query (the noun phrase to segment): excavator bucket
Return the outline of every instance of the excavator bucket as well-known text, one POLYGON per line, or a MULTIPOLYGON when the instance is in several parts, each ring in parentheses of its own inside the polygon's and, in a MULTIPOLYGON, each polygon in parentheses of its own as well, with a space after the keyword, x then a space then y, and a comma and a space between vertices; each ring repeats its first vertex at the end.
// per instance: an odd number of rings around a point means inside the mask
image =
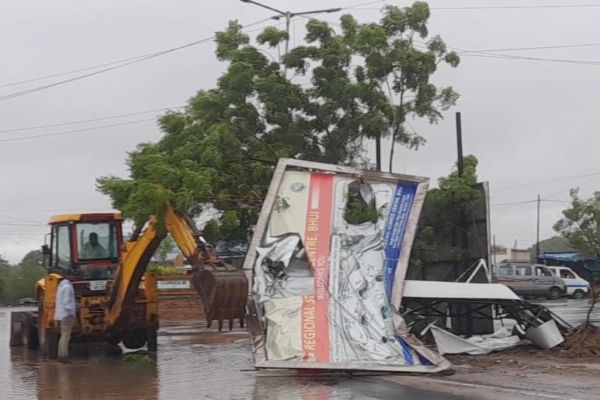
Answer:
POLYGON ((248 281, 243 271, 239 270, 232 266, 221 261, 207 263, 200 261, 194 263, 193 268, 194 272, 193 277, 193 283, 196 290, 202 299, 208 327, 212 326, 212 321, 217 320, 219 331, 221 331, 223 326, 224 321, 228 321, 230 331, 233 327, 234 320, 239 320, 241 328, 243 327, 248 291, 248 281))

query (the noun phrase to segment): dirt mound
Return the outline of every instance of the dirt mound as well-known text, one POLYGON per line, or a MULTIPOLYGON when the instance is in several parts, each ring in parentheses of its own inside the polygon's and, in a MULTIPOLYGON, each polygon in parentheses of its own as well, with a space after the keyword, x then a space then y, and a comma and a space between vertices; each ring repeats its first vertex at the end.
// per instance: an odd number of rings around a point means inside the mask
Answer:
POLYGON ((162 320, 181 320, 205 318, 203 304, 199 296, 161 296, 159 299, 158 306, 159 318, 162 320))
POLYGON ((553 349, 559 356, 570 358, 587 358, 600 356, 600 328, 592 325, 589 326, 581 325, 565 336, 565 342, 559 347, 553 349))

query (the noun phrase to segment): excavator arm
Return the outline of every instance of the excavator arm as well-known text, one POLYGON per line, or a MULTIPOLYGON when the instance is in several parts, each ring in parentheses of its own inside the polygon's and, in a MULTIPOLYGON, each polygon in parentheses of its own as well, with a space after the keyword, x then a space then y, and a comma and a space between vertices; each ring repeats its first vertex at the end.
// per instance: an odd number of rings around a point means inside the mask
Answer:
POLYGON ((177 212, 168 204, 164 221, 165 231, 158 231, 156 218, 152 219, 143 233, 125 244, 125 250, 122 263, 117 271, 110 299, 109 323, 116 324, 130 306, 134 303, 141 279, 152 256, 168 231, 193 270, 193 283, 203 302, 204 311, 209 328, 213 320, 217 320, 220 331, 225 320, 229 320, 229 328, 232 329, 234 320, 238 319, 243 326, 248 289, 248 280, 243 272, 220 260, 211 245, 203 241, 192 219, 177 212))

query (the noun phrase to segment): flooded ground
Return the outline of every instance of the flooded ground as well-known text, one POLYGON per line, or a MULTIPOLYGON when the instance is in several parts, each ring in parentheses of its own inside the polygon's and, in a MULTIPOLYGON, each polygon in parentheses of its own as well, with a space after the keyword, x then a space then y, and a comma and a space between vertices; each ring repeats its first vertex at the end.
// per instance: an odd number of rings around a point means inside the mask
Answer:
MULTIPOLYGON (((65 365, 43 359, 38 352, 9 347, 10 312, 15 309, 0 308, 0 400, 25 399, 170 399, 314 399, 319 400, 342 399, 445 399, 564 398, 586 399, 595 397, 590 390, 600 367, 594 363, 561 365, 555 360, 547 363, 542 355, 532 360, 526 355, 513 355, 501 353, 487 357, 460 357, 452 360, 457 366, 455 375, 446 377, 394 375, 349 377, 289 376, 254 370, 248 337, 245 330, 219 333, 214 330, 207 330, 201 320, 162 321, 159 337, 159 349, 156 362, 144 363, 123 363, 119 357, 106 356, 102 350, 87 346, 74 349, 79 353, 71 364, 65 365)), ((584 321, 589 301, 560 300, 542 303, 574 326, 584 321)), ((592 314, 592 321, 600 322, 600 309, 592 314)))
MULTIPOLYGON (((558 300, 531 301, 534 303, 542 305, 546 307, 574 327, 584 322, 585 322, 591 303, 590 299, 577 300, 569 299, 562 299, 558 300)), ((590 322, 596 325, 600 325, 600 302, 597 303, 590 315, 590 322)))
POLYGON ((340 399, 449 399, 468 398, 436 393, 433 398, 431 392, 383 380, 377 377, 289 377, 254 371, 246 332, 241 330, 219 334, 213 330, 208 332, 200 320, 162 323, 159 338, 159 348, 156 363, 124 363, 118 358, 106 356, 101 351, 93 349, 74 358, 72 363, 65 365, 43 359, 38 352, 9 347, 9 333, 10 309, 0 309, 0 398, 4 400, 23 399, 60 400, 99 399, 257 399, 315 399, 319 400, 340 399))

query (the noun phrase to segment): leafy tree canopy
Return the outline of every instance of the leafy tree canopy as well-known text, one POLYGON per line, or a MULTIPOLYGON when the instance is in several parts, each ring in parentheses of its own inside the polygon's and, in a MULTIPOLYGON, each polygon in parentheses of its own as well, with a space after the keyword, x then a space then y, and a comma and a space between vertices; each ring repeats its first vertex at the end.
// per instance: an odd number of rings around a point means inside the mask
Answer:
POLYGON ((594 256, 600 251, 600 208, 595 198, 585 199, 580 198, 578 189, 574 189, 570 191, 571 201, 571 206, 562 212, 563 216, 554 226, 554 230, 558 232, 563 238, 567 239, 572 247, 587 256, 594 256))
POLYGON ((478 161, 476 157, 471 154, 463 158, 464 169, 463 176, 459 177, 457 166, 447 177, 443 177, 438 180, 438 188, 431 189, 428 193, 425 202, 424 209, 411 257, 411 273, 415 276, 419 275, 419 270, 429 263, 433 263, 443 260, 447 262, 458 262, 467 258, 467 250, 461 246, 458 238, 463 232, 467 242, 477 243, 479 238, 470 236, 474 230, 462 225, 463 221, 473 225, 478 213, 485 209, 485 194, 475 186, 477 182, 477 169, 478 161))
POLYGON ((167 258, 168 254, 174 251, 176 247, 175 243, 171 236, 169 235, 163 240, 157 249, 154 256, 160 261, 164 262, 167 258))
MULTIPOLYGON (((540 252, 564 251, 576 251, 576 249, 570 244, 568 240, 562 237, 558 236, 554 236, 547 239, 543 240, 539 242, 540 252)), ((528 249, 534 252, 536 249, 536 244, 535 244, 528 249)))
MULTIPOLYGON (((391 138, 391 142, 414 148, 425 142, 421 136, 405 127, 408 118, 422 117, 435 124, 458 97, 452 88, 437 88, 430 79, 441 63, 456 67, 460 60, 439 37, 428 39, 427 23, 430 15, 427 3, 418 2, 408 8, 386 7, 379 23, 360 24, 349 14, 341 18, 341 29, 338 33, 326 22, 315 20, 308 21, 305 43, 277 60, 269 54, 287 40, 287 34, 273 27, 267 28, 256 37, 257 46, 251 44, 241 25, 234 21, 223 31, 216 34, 216 57, 228 65, 214 89, 200 91, 190 99, 184 111, 167 113, 158 122, 164 136, 158 143, 140 145, 128 158, 130 177, 125 179, 109 176, 98 179, 98 189, 112 198, 113 206, 141 226, 154 215, 161 219, 168 201, 177 209, 197 217, 208 204, 219 211, 219 217, 206 225, 203 234, 209 240, 245 241, 257 218, 260 203, 266 194, 275 162, 283 157, 346 165, 373 167, 364 156, 364 147, 369 139, 391 138)), ((393 159, 394 144, 389 151, 393 159)))
POLYGON ((8 304, 13 303, 22 298, 29 297, 34 297, 35 285, 37 281, 46 275, 46 271, 43 267, 42 262, 43 256, 41 251, 36 250, 28 253, 18 265, 10 266, 7 261, 0 258, 0 304, 8 304))

